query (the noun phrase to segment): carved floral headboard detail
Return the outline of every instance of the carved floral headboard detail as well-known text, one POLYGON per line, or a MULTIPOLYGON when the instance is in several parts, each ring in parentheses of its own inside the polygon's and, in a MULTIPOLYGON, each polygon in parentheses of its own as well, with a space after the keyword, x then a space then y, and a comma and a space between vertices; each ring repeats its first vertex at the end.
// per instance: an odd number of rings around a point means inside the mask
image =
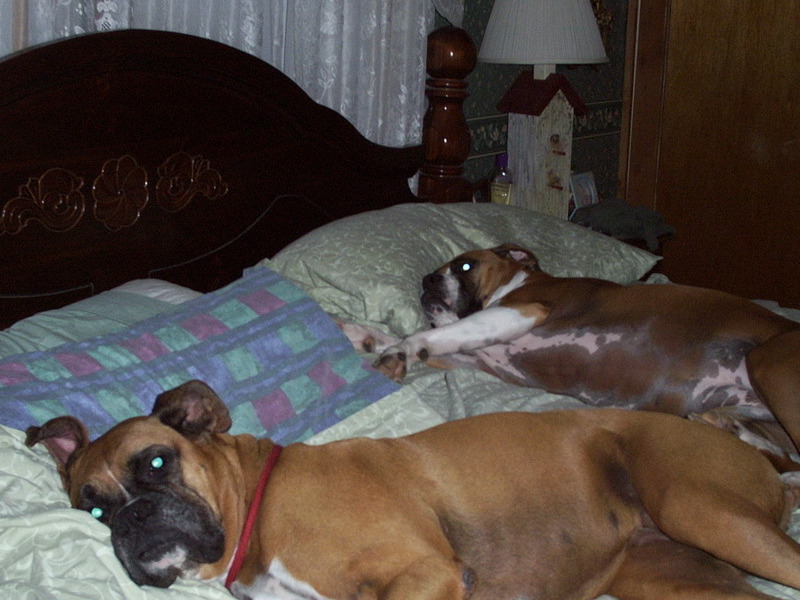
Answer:
POLYGON ((0 213, 0 234, 17 234, 32 221, 39 221, 48 231, 63 232, 72 229, 81 219, 85 211, 85 198, 80 190, 84 184, 82 178, 64 169, 52 168, 37 178, 30 178, 27 183, 19 187, 19 196, 7 201, 0 213))
POLYGON ((92 194, 95 200, 94 212, 95 218, 111 231, 117 231, 125 227, 131 226, 137 222, 149 200, 148 181, 146 170, 138 164, 135 158, 129 155, 125 155, 117 159, 111 159, 105 162, 99 176, 95 179, 92 189, 92 194))
POLYGON ((425 158, 423 147, 389 148, 367 141, 347 119, 314 101, 284 74, 251 54, 205 38, 153 30, 119 30, 72 36, 0 59, 0 130, 6 143, 0 144, 0 328, 39 311, 62 306, 138 278, 157 277, 204 292, 219 288, 241 276, 242 270, 275 253, 300 236, 335 219, 416 199, 407 184, 425 158), (303 171, 294 169, 298 155, 304 159, 303 171))
MULTIPOLYGON (((0 211, 0 234, 17 234, 32 222, 38 222, 49 231, 64 232, 71 230, 80 222, 86 212, 87 204, 83 178, 68 170, 56 167, 48 170, 37 178, 30 178, 27 183, 19 187, 18 196, 7 201, 0 211)), ((91 193, 94 203, 92 215, 110 231, 116 231, 133 225, 139 220, 149 201, 151 185, 147 171, 131 156, 126 154, 116 159, 106 160, 92 185, 91 193)), ((172 213, 181 211, 198 195, 214 201, 225 195, 229 189, 219 172, 211 168, 210 161, 200 156, 192 156, 182 151, 169 156, 157 169, 157 179, 154 186, 157 202, 162 209, 172 213)))
POLYGON ((158 169, 159 178, 156 187, 157 200, 162 208, 169 212, 177 212, 185 208, 192 199, 198 194, 212 200, 216 199, 226 194, 228 188, 217 171, 211 168, 209 161, 200 156, 191 156, 184 152, 178 152, 169 157, 158 169))

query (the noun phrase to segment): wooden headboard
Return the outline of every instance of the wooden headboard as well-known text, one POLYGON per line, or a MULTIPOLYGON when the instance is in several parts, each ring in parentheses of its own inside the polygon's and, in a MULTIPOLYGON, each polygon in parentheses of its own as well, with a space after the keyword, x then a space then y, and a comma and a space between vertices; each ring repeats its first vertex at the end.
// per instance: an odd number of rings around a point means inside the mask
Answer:
POLYGON ((369 142, 342 116, 317 104, 283 74, 253 56, 217 42, 176 33, 128 30, 75 37, 30 49, 0 61, 0 261, 0 327, 37 311, 62 305, 139 277, 158 277, 202 291, 212 290, 240 276, 242 268, 274 253, 310 229, 343 216, 415 200, 406 183, 423 161, 422 147, 392 149, 369 142))

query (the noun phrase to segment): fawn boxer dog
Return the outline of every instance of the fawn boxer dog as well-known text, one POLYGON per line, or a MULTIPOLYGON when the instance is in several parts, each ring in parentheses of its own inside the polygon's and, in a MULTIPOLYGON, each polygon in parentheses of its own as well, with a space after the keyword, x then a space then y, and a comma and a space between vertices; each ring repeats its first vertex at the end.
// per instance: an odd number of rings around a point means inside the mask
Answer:
POLYGON ((195 380, 158 396, 151 416, 126 420, 90 444, 84 426, 73 417, 60 417, 28 431, 28 445, 43 441, 57 461, 71 503, 109 526, 114 550, 135 583, 167 588, 180 576, 225 581, 234 595, 241 599, 440 600, 590 599, 607 591, 624 600, 771 599, 755 590, 741 575, 744 571, 800 589, 800 546, 782 530, 800 495, 800 475, 778 473, 762 453, 725 432, 670 415, 609 409, 494 414, 451 422, 402 439, 349 439, 320 446, 293 444, 283 449, 267 439, 227 435, 232 420, 224 404, 207 385, 195 380))
POLYGON ((678 285, 648 285, 624 286, 596 279, 554 277, 542 271, 533 252, 509 243, 500 247, 464 253, 424 278, 422 304, 434 328, 399 339, 355 325, 342 326, 357 347, 382 353, 375 366, 397 382, 404 377, 408 366, 418 360, 437 367, 467 366, 479 368, 509 382, 573 396, 591 405, 653 410, 700 418, 737 432, 742 438, 780 457, 800 449, 800 325, 749 301, 718 291, 678 285))

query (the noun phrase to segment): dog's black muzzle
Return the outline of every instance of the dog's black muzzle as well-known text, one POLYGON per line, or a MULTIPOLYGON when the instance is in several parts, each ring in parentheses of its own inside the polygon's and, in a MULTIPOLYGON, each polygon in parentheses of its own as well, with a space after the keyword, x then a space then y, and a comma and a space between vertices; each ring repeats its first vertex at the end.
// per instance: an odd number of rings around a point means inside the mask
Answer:
POLYGON ((436 271, 424 276, 422 282, 423 293, 420 298, 420 301, 427 318, 432 327, 436 327, 438 321, 443 313, 450 312, 450 310, 444 296, 443 287, 444 277, 436 271))
POLYGON ((187 501, 186 497, 168 492, 154 491, 141 494, 117 511, 111 524, 111 541, 117 556, 136 584, 160 587, 168 587, 184 572, 201 564, 212 563, 220 559, 224 551, 224 532, 222 526, 205 503, 187 501))
POLYGON ((454 295, 446 289, 444 276, 438 272, 433 272, 423 277, 422 284, 423 292, 420 298, 420 302, 429 321, 433 327, 439 326, 465 317, 481 309, 482 305, 474 290, 474 285, 469 278, 458 278, 458 293, 454 295))
POLYGON ((424 276, 422 282, 423 291, 428 292, 436 290, 440 287, 442 282, 444 278, 441 274, 437 272, 433 272, 424 276))

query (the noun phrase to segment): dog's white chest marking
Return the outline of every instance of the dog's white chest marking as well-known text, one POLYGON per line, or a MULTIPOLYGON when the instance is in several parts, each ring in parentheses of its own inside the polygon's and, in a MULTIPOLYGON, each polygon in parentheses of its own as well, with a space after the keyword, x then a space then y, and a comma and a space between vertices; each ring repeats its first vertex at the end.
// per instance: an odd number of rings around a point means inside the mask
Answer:
POLYGON ((524 284, 528 277, 528 273, 522 271, 518 271, 509 282, 497 288, 486 303, 486 307, 492 306, 509 293, 524 284))
POLYGON ((253 600, 330 600, 324 596, 320 594, 310 585, 293 577, 279 558, 274 558, 266 574, 259 575, 250 586, 245 586, 235 582, 230 589, 237 598, 243 599, 247 598, 253 600))

